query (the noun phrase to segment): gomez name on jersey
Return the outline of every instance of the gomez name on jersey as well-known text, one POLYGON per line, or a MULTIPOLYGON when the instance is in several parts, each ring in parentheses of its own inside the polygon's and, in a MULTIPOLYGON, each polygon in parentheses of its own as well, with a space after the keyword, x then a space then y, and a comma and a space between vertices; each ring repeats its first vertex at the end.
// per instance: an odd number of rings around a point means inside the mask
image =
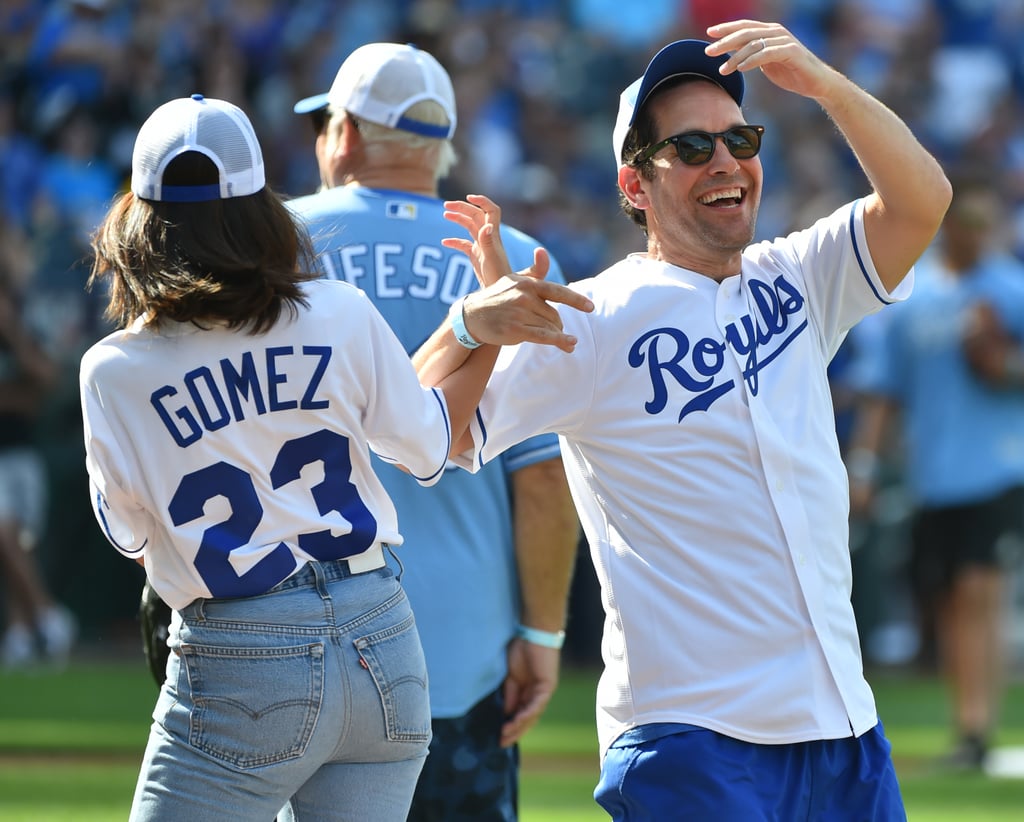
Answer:
POLYGON ((316 396, 333 351, 330 346, 303 346, 298 354, 292 346, 279 346, 242 354, 238 363, 224 357, 214 366, 201 365, 184 374, 178 386, 164 385, 152 392, 150 401, 167 430, 178 445, 184 448, 198 441, 205 431, 214 431, 244 419, 246 406, 260 414, 293 409, 312 410, 328 408, 330 401, 316 396))

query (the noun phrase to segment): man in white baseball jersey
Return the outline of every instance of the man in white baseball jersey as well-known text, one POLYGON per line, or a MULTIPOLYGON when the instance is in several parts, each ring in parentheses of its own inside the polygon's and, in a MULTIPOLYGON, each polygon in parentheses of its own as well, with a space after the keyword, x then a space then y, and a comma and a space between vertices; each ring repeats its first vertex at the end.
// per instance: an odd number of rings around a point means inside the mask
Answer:
MULTIPOLYGON (((421 387, 404 349, 366 296, 348 284, 323 281, 301 269, 313 257, 307 236, 266 183, 260 147, 247 116, 232 104, 198 95, 165 103, 142 124, 133 153, 131 190, 115 202, 97 233, 92 283, 109 282, 108 317, 120 328, 85 352, 80 372, 87 464, 96 518, 115 549, 143 564, 154 591, 173 608, 169 657, 131 812, 131 820, 295 819, 404 821, 431 736, 425 662, 408 599, 384 560, 385 550, 402 542, 395 508, 371 467, 370 449, 429 485, 442 476, 453 440, 464 431, 495 358, 493 345, 456 363, 457 370, 433 389, 421 387)), ((509 342, 532 340, 573 347, 548 299, 587 302, 563 286, 513 274, 497 286, 469 295, 456 318, 459 334, 509 342)), ((473 260, 496 260, 497 225, 480 231, 473 260)), ((545 252, 536 252, 532 274, 546 270, 545 252)))
MULTIPOLYGON (((563 314, 565 328, 580 340, 573 356, 525 345, 501 353, 461 463, 473 469, 516 441, 542 431, 558 431, 571 487, 600 580, 606 616, 602 650, 605 666, 597 694, 602 775, 594 797, 615 819, 816 820, 897 820, 906 818, 889 751, 863 671, 851 597, 847 479, 837 443, 826 366, 850 327, 867 314, 910 294, 912 265, 936 232, 952 195, 943 170, 892 112, 816 57, 779 24, 742 20, 710 27, 711 43, 687 39, 665 46, 621 97, 613 140, 623 207, 647 231, 647 252, 631 255, 592 279, 573 285, 597 305, 591 316, 563 314), (845 136, 874 190, 807 228, 774 241, 752 244, 763 176, 758 154, 763 130, 742 116, 743 72, 756 69, 782 89, 816 100, 845 136)), ((440 337, 416 359, 423 380, 443 371, 447 344, 440 337)), ((474 232, 487 212, 471 202, 458 206, 465 226, 474 232)))
MULTIPOLYGON (((379 464, 377 474, 398 512, 405 541, 393 564, 412 605, 427 660, 433 735, 409 816, 410 822, 514 822, 518 803, 518 739, 539 718, 556 687, 569 583, 577 548, 578 526, 554 434, 546 434, 518 444, 473 476, 452 466, 433 488, 421 488, 411 476, 379 464)), ((456 129, 456 99, 448 73, 432 55, 411 45, 370 42, 345 58, 329 91, 297 102, 295 112, 310 116, 316 135, 315 150, 322 183, 321 191, 287 203, 308 227, 324 277, 346 281, 364 291, 411 354, 430 334, 459 300, 478 284, 465 255, 442 244, 451 231, 437 187, 456 159, 451 142, 456 129)), ((538 244, 532 237, 502 225, 502 244, 514 268, 528 265, 538 244)), ((551 259, 547 281, 563 282, 556 260, 551 259)))

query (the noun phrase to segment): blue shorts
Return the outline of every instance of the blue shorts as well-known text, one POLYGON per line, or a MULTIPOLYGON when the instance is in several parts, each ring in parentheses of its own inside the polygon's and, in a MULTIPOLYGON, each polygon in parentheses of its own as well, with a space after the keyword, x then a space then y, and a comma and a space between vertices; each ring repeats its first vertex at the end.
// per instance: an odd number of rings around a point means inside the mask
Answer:
POLYGON ((751 744, 691 725, 644 726, 648 741, 636 741, 636 736, 619 739, 607 752, 594 798, 614 819, 631 822, 663 822, 667 820, 711 820, 723 822, 905 822, 906 816, 890 754, 891 748, 880 723, 860 737, 777 745, 751 744))

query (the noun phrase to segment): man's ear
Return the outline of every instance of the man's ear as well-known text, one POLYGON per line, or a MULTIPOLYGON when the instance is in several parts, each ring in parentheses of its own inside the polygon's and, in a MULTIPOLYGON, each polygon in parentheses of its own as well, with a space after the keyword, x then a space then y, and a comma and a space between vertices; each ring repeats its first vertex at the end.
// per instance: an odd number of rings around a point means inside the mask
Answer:
POLYGON ((630 204, 635 208, 645 211, 649 205, 649 200, 643 186, 643 179, 636 168, 628 165, 624 165, 619 168, 618 175, 618 186, 630 204))
POLYGON ((358 168, 362 163, 365 144, 357 127, 349 116, 334 116, 317 138, 316 151, 323 185, 328 188, 344 185, 350 182, 351 169, 358 168))
POLYGON ((356 124, 350 116, 344 116, 341 120, 341 133, 339 142, 346 153, 350 153, 362 147, 362 137, 356 124))

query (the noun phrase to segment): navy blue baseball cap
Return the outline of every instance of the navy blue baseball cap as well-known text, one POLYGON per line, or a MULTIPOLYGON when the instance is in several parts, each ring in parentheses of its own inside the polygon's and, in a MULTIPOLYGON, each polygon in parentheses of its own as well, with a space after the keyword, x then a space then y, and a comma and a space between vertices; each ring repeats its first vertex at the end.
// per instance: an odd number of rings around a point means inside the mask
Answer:
POLYGON ((627 87, 621 94, 617 118, 613 133, 613 145, 617 167, 623 163, 622 151, 627 133, 634 123, 637 113, 657 87, 667 80, 680 76, 688 75, 702 77, 719 85, 741 106, 745 87, 742 72, 736 71, 724 76, 718 70, 728 59, 728 54, 714 57, 706 55, 705 50, 710 42, 693 39, 684 39, 666 45, 653 57, 643 75, 627 87))

